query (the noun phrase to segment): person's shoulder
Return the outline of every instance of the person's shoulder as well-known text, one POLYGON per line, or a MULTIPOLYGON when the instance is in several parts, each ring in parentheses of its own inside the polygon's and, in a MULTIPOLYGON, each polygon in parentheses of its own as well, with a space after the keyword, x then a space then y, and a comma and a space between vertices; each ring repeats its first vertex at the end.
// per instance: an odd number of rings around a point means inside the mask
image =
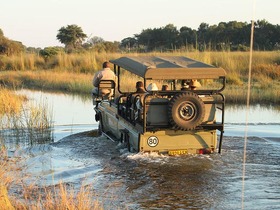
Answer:
POLYGON ((109 67, 108 68, 104 68, 101 70, 106 71, 112 71, 109 67))

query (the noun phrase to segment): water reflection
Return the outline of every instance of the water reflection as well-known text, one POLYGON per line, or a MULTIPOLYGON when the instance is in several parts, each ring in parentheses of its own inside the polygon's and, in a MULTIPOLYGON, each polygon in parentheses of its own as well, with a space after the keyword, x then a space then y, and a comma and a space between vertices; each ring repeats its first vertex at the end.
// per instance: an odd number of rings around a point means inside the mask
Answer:
MULTIPOLYGON (((279 107, 270 105, 262 106, 258 104, 259 105, 252 105, 249 107, 248 114, 248 119, 250 124, 273 124, 275 123, 280 124, 280 105, 279 107)), ((244 124, 246 121, 246 117, 247 111, 246 106, 238 105, 228 105, 227 107, 226 105, 226 110, 225 121, 228 123, 235 123, 244 124)))
MULTIPOLYGON (((43 99, 45 101, 53 108, 53 119, 54 123, 53 136, 55 142, 71 134, 96 129, 98 124, 94 119, 95 112, 94 111, 90 95, 87 97, 83 96, 58 93, 51 93, 39 91, 33 91, 24 89, 17 92, 19 94, 27 95, 31 101, 39 101, 43 99)), ((280 137, 280 107, 270 105, 266 106, 254 105, 250 106, 248 117, 249 119, 248 127, 245 127, 246 123, 246 106, 238 105, 227 105, 225 111, 225 136, 243 136, 246 128, 249 136, 270 137, 280 137)), ((220 119, 219 112, 218 115, 217 119, 220 119)))
POLYGON ((248 113, 248 117, 247 128, 246 125, 246 119, 247 111, 246 106, 234 105, 226 106, 225 117, 225 136, 243 136, 246 129, 249 136, 266 137, 280 137, 280 111, 279 107, 269 105, 265 106, 255 105, 250 106, 248 113))

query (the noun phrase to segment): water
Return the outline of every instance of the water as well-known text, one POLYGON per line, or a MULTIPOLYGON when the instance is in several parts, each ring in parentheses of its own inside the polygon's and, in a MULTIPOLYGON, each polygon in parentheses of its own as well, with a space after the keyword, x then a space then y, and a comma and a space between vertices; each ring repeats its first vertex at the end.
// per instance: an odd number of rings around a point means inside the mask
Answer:
POLYGON ((97 199, 103 203, 105 209, 240 209, 242 198, 242 181, 244 134, 246 130, 248 136, 244 196, 244 209, 280 209, 280 115, 279 108, 273 107, 252 106, 249 111, 249 122, 246 128, 246 111, 244 106, 226 106, 225 129, 225 136, 223 141, 222 154, 204 155, 193 155, 178 157, 172 157, 153 154, 131 154, 120 145, 103 137, 98 137, 95 131, 97 124, 94 120, 94 111, 90 99, 83 99, 70 95, 23 91, 35 100, 46 98, 52 106, 54 111, 54 142, 17 149, 12 153, 23 158, 26 172, 30 175, 26 181, 32 183, 36 182, 40 186, 48 186, 57 184, 62 181, 74 185, 78 190, 81 184, 91 186, 97 199))
POLYGON ((54 141, 57 141, 61 139, 66 136, 76 133, 93 129, 93 127, 97 127, 98 123, 94 119, 95 114, 91 100, 88 96, 87 98, 79 96, 60 93, 48 93, 40 91, 22 90, 17 92, 19 94, 28 95, 31 102, 47 102, 52 110, 53 111, 54 131, 53 129, 54 137, 54 141))

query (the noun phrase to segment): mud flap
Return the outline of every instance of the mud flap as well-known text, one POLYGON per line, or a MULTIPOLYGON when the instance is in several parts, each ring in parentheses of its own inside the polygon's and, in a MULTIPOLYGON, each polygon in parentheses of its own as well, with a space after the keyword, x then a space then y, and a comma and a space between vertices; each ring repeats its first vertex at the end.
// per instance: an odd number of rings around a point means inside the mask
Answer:
POLYGON ((133 150, 130 144, 129 139, 129 131, 126 129, 122 129, 120 130, 121 134, 121 143, 123 143, 126 148, 127 148, 129 152, 132 152, 133 150))

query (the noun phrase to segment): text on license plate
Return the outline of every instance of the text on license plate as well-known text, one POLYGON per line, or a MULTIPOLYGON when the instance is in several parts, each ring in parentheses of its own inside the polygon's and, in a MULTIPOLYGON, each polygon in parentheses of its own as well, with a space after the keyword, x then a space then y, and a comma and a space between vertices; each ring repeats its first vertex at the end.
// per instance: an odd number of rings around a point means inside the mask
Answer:
POLYGON ((167 154, 172 155, 183 155, 188 153, 187 150, 172 150, 167 152, 169 153, 167 154))

